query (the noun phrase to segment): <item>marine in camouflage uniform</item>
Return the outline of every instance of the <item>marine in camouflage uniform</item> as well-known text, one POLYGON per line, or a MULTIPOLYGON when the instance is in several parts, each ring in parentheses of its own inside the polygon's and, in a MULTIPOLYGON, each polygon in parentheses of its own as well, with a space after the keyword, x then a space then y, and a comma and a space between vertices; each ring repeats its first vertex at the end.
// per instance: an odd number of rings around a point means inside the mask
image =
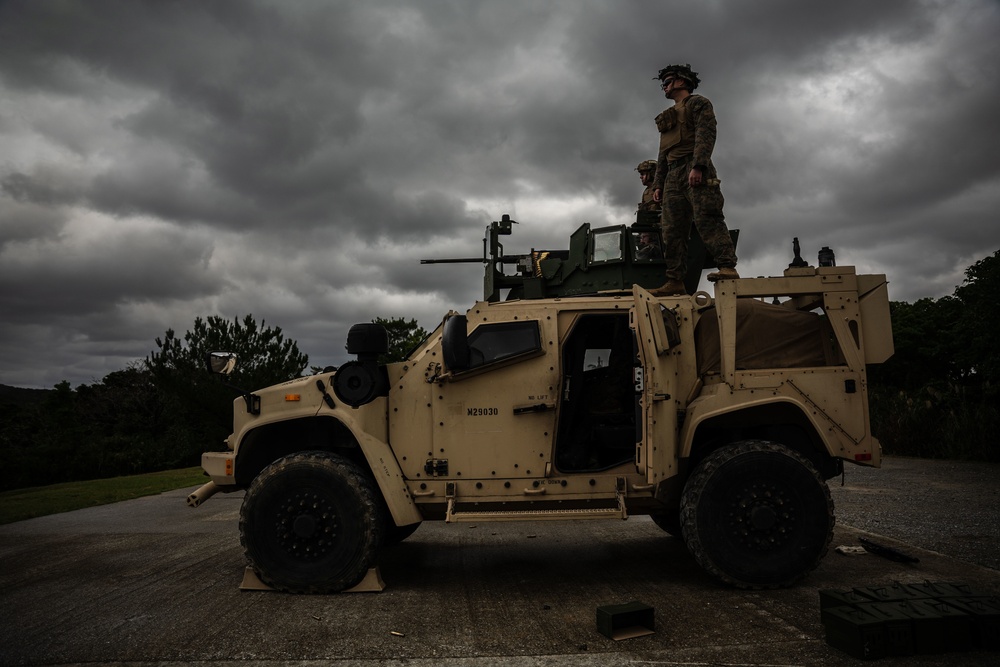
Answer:
POLYGON ((636 169, 645 188, 642 195, 641 201, 638 205, 638 211, 660 211, 661 207, 660 203, 654 200, 654 189, 653 184, 657 163, 655 160, 646 160, 638 164, 636 169))
POLYGON ((656 170, 653 181, 654 199, 663 203, 661 220, 666 264, 666 284, 652 291, 657 296, 686 293, 683 282, 686 272, 688 241, 693 225, 720 270, 707 276, 710 281, 740 277, 735 269, 737 257, 723 214, 724 201, 717 173, 711 159, 716 139, 716 118, 711 102, 701 95, 691 94, 700 82, 697 73, 691 71, 690 65, 672 65, 660 71, 658 77, 665 95, 675 103, 654 119, 661 136, 656 170))

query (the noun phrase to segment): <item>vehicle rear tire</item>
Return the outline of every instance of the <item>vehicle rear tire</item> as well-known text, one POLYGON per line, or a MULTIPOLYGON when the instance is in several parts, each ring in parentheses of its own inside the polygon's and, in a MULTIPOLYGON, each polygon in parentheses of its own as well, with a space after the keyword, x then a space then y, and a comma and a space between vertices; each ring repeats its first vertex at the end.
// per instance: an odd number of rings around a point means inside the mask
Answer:
POLYGON ((673 537, 682 537, 682 531, 680 521, 680 514, 679 509, 673 509, 662 512, 650 514, 650 517, 657 526, 673 537))
POLYGON ((681 502, 681 525, 687 548, 704 569, 724 582, 742 588, 774 588, 790 586, 816 567, 826 553, 832 537, 835 520, 833 503, 828 487, 811 462, 800 454, 780 444, 762 441, 744 441, 712 452, 695 469, 686 483, 681 502))
POLYGON ((349 460, 327 452, 303 452, 290 455, 274 462, 258 475, 247 491, 240 513, 241 544, 251 565, 261 581, 278 590, 297 593, 327 593, 345 590, 359 583, 376 561, 384 524, 380 500, 373 481, 365 470, 349 460))

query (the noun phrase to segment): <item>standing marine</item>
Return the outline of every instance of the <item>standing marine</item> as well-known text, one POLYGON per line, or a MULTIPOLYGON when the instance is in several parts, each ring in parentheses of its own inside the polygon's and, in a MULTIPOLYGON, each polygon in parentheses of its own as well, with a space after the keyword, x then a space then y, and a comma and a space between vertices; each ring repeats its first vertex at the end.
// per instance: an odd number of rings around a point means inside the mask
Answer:
POLYGON ((644 160, 637 165, 636 170, 639 174, 642 185, 645 186, 638 208, 639 211, 660 211, 661 206, 659 202, 654 200, 654 189, 653 184, 657 163, 655 160, 644 160))
POLYGON ((654 200, 662 203, 661 225, 666 263, 666 283, 650 292, 662 296, 685 293, 684 279, 686 272, 688 241, 694 227, 719 270, 708 275, 709 281, 737 278, 735 249, 724 218, 723 209, 724 201, 717 172, 711 160, 716 140, 717 121, 711 102, 705 97, 693 93, 701 81, 687 64, 669 66, 659 71, 657 78, 666 97, 675 103, 654 119, 661 136, 653 184, 654 200))

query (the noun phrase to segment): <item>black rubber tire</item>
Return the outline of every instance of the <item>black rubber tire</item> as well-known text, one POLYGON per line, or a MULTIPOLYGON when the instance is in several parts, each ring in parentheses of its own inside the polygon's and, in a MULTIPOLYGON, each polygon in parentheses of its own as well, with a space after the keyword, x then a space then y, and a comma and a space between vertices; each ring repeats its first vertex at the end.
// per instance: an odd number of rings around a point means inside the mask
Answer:
POLYGON ((246 556, 261 581, 278 590, 297 593, 328 593, 341 591, 355 586, 376 563, 378 549, 383 539, 384 521, 381 500, 368 473, 350 460, 325 452, 301 452, 279 459, 261 472, 248 489, 240 513, 240 535, 246 556))
POLYGON ((347 353, 362 356, 375 356, 388 352, 388 336, 387 331, 383 325, 374 323, 362 323, 353 325, 349 330, 347 338, 347 353))
POLYGON ((650 517, 657 526, 673 537, 682 537, 682 531, 680 521, 680 514, 679 509, 675 509, 651 514, 650 517))
POLYGON ((825 555, 833 535, 834 507, 828 487, 811 462, 800 454, 780 444, 762 441, 743 441, 712 452, 695 469, 686 483, 681 502, 681 526, 688 550, 705 570, 724 582, 740 588, 760 589, 790 586, 814 569, 825 555))

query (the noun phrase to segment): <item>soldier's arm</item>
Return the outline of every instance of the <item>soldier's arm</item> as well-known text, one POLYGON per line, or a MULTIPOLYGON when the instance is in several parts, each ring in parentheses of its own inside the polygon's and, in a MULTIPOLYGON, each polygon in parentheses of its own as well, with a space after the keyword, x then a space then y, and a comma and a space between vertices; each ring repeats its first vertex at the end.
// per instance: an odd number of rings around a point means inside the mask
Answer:
MULTIPOLYGON (((660 146, 658 151, 656 168, 652 184, 653 189, 662 191, 666 176, 667 170, 667 155, 668 149, 663 146, 663 139, 662 134, 666 127, 664 124, 664 117, 667 113, 666 109, 654 119, 658 132, 660 132, 660 146)), ((659 200, 654 197, 655 202, 659 200)))
POLYGON ((657 164, 653 180, 652 187, 654 190, 662 190, 665 180, 667 172, 667 154, 670 149, 661 149, 658 154, 657 160, 657 164))
POLYGON ((694 165, 703 169, 711 162, 717 135, 717 122, 713 106, 709 100, 699 95, 690 99, 688 109, 694 128, 695 139, 694 152, 694 165))

